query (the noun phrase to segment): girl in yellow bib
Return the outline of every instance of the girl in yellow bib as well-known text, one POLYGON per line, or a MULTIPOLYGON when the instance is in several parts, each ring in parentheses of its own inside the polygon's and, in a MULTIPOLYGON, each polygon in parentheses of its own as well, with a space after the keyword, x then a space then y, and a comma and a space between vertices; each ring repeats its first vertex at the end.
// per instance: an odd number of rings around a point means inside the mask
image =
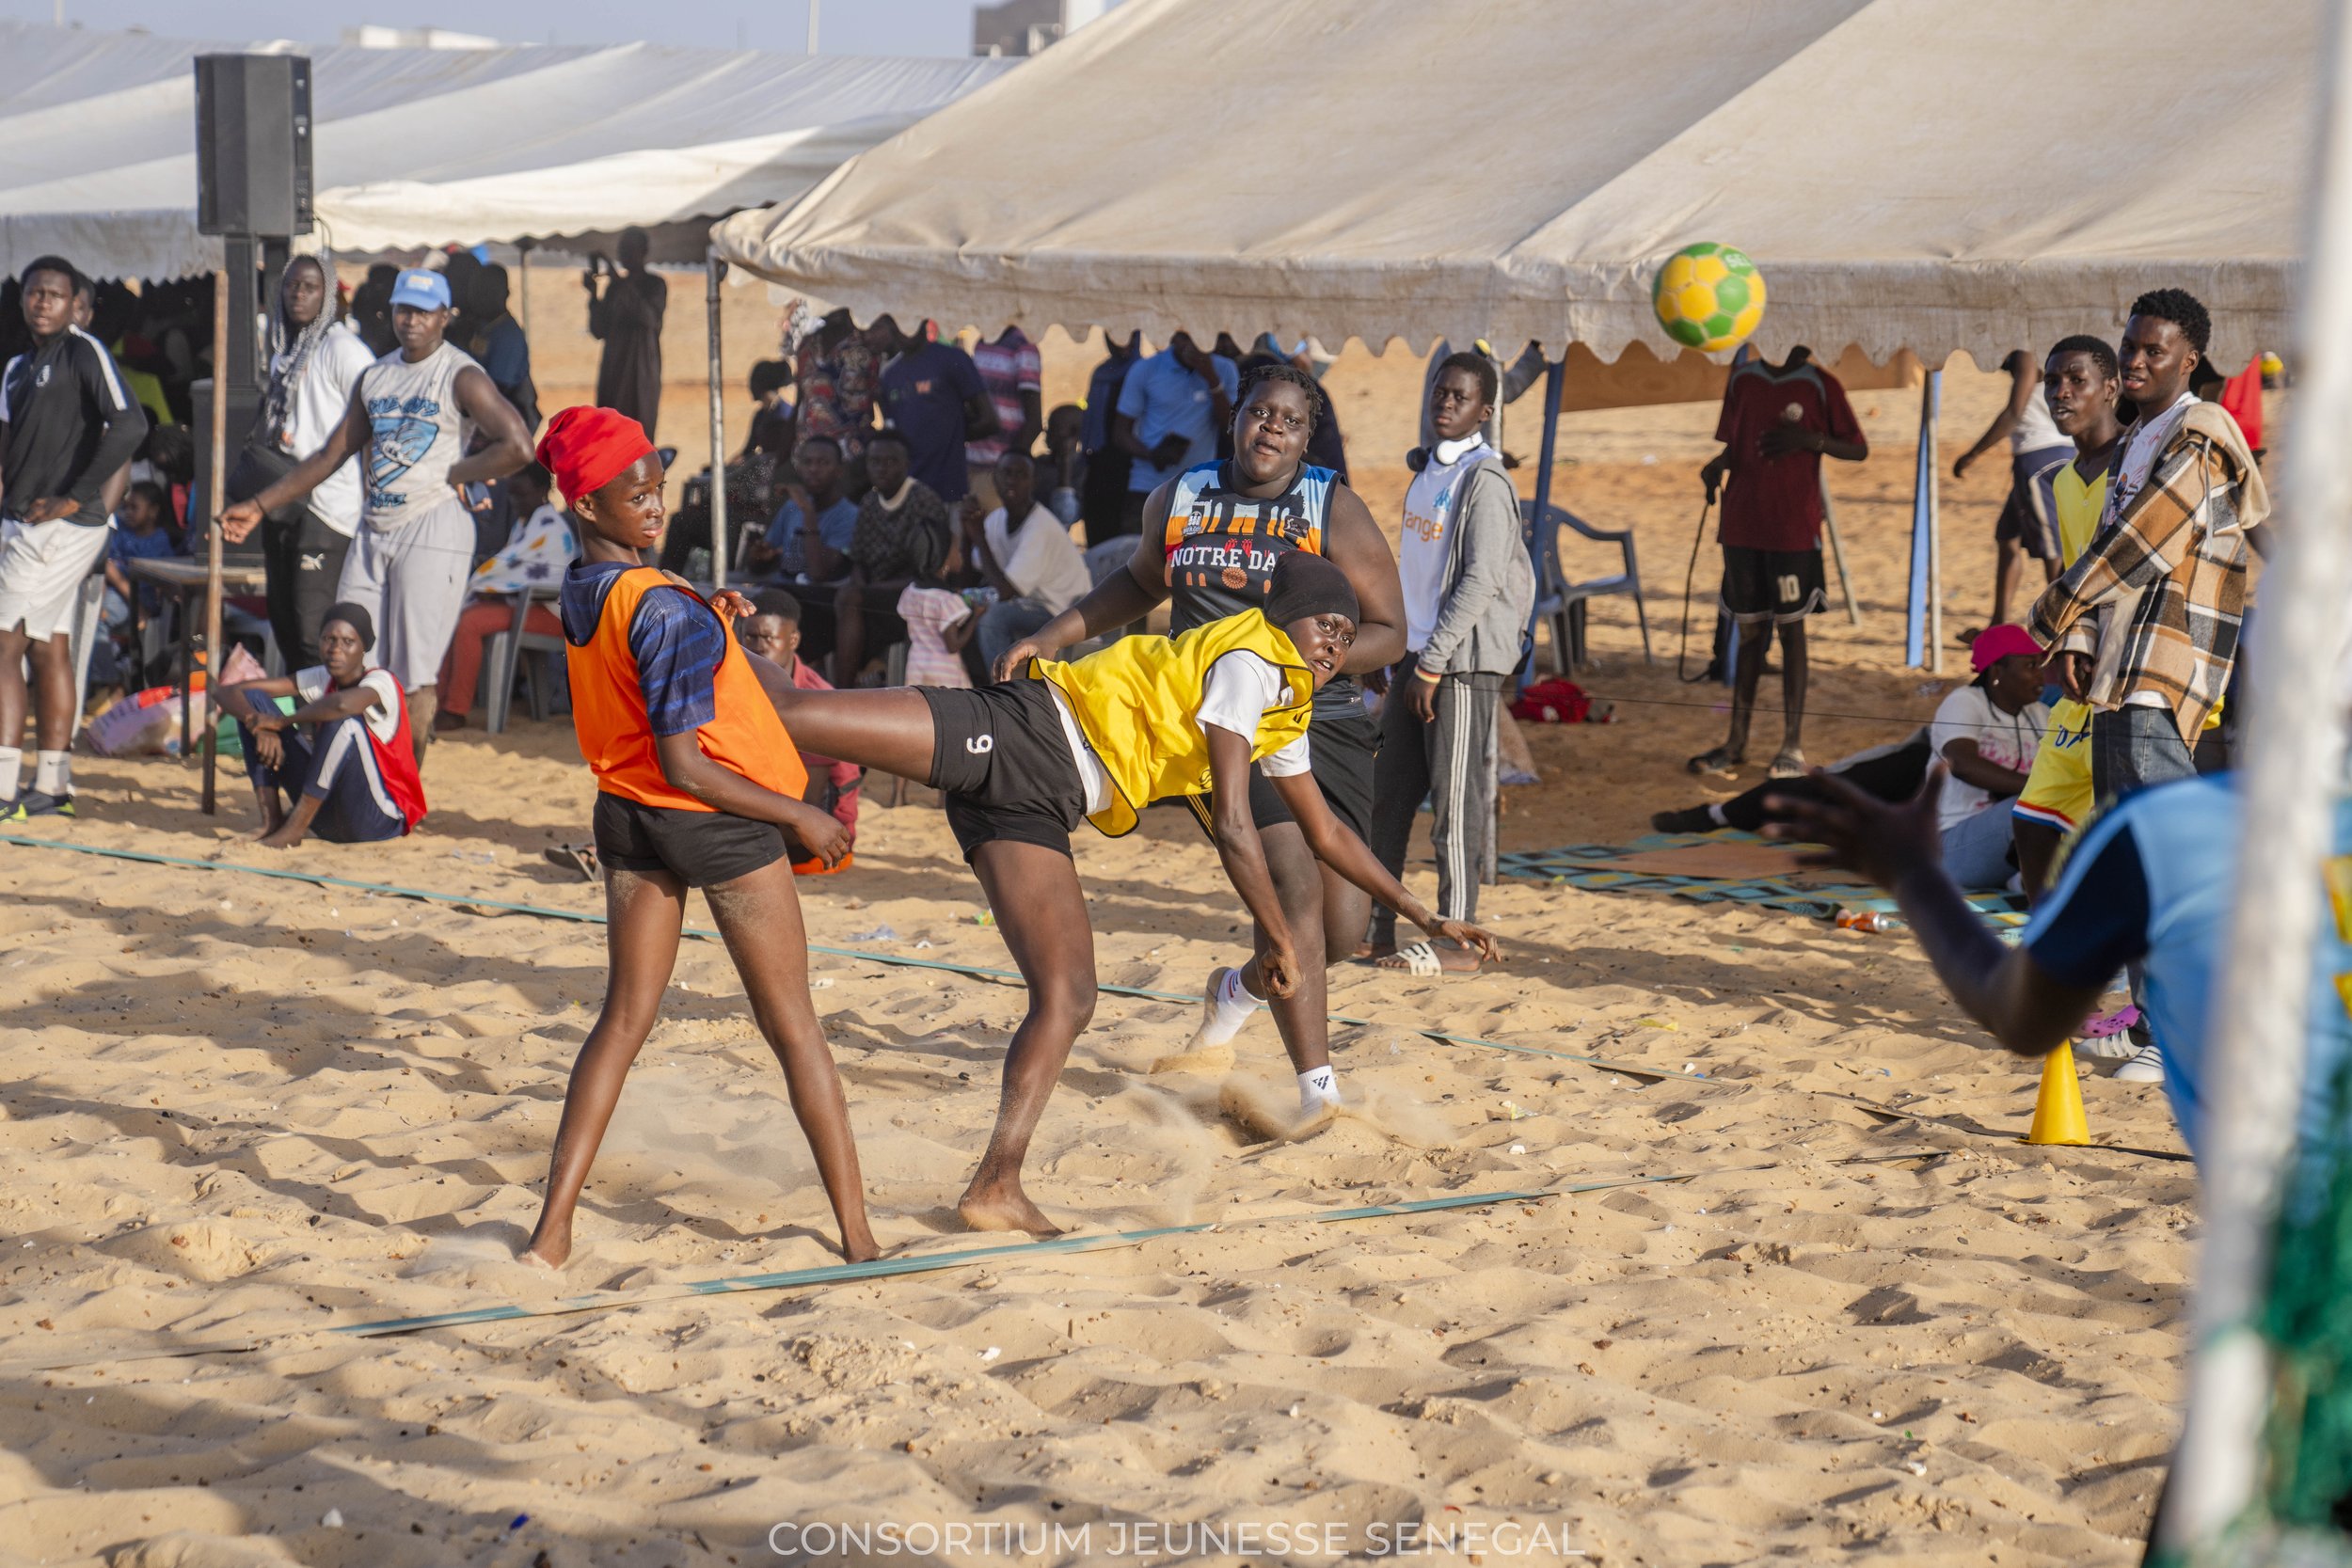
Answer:
MULTIPOLYGON (((1070 832, 1082 817, 1113 837, 1129 832, 1151 800, 1213 793, 1215 843, 1232 883, 1268 936, 1262 970, 1279 996, 1297 986, 1300 959, 1250 812, 1248 779, 1253 762, 1280 794, 1319 860, 1431 935, 1498 958, 1495 939, 1476 927, 1438 919, 1406 892, 1331 811, 1309 772, 1309 723, 1314 693, 1335 677, 1355 637, 1358 600, 1343 573, 1318 555, 1294 550, 1277 565, 1263 607, 1202 625, 1172 639, 1132 636, 1073 664, 1032 660, 1025 678, 974 690, 915 688, 873 691, 801 691, 771 669, 760 675, 800 746, 928 784, 945 792, 947 820, 983 888, 1030 996, 1029 1009, 1009 1048, 996 1129, 958 1212, 975 1229, 1056 1230, 1025 1193, 1020 1172, 1031 1136, 1077 1034, 1091 1019, 1096 979, 1089 914, 1071 858, 1070 832)), ((1311 1109, 1338 1101, 1327 1055, 1297 1062, 1303 1103, 1311 1109)))

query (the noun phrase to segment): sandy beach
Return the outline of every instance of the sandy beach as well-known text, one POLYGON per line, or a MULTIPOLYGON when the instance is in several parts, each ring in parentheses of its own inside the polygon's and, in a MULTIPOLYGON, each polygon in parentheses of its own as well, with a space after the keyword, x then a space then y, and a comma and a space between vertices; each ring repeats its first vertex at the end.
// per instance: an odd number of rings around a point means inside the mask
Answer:
MULTIPOLYGON (((897 1527, 900 1560, 1320 1562, 1399 1555, 1464 1562, 2117 1564, 2135 1561, 2175 1427, 2196 1182, 2157 1087, 2086 1079, 2093 1148, 2021 1146, 2038 1079, 1955 1011, 1909 942, 1772 911, 1506 880, 1483 904, 1509 962, 1468 981, 1334 971, 1335 1052, 1351 1111, 1306 1138, 1282 1134, 1292 1081, 1270 1022, 1252 1023, 1229 1075, 1149 1073, 1191 1033, 1192 1004, 1106 993, 1040 1130, 1029 1190, 1077 1236, 1214 1226, 1089 1250, 1011 1251, 957 1269, 358 1338, 333 1331, 381 1320, 818 1267, 836 1260, 822 1194, 723 951, 691 941, 587 1192, 573 1263, 556 1279, 512 1261, 534 1213, 566 1070, 603 990, 603 934, 595 924, 248 875, 257 866, 593 915, 601 897, 539 853, 585 835, 593 785, 564 719, 443 738, 427 759, 428 822, 394 845, 260 851, 241 778, 205 819, 189 764, 77 757, 84 817, 35 834, 199 867, 0 844, 0 1565, 602 1568, 893 1560, 840 1533, 897 1527), (1680 1180, 1337 1222, 1329 1211, 1671 1177, 1680 1180)), ((900 959, 1005 970, 1005 948, 927 790, 892 809, 870 787, 851 871, 801 883, 813 942, 813 974, 848 1090, 879 1238, 899 1259, 1001 1243, 959 1233, 951 1208, 987 1133, 1018 989, 900 959)), ((1597 609, 1587 689, 1616 704, 1615 723, 1533 730, 1543 782, 1506 796, 1505 849, 1631 839, 1655 810, 1708 798, 1679 765, 1721 736, 1723 689, 1676 681, 1676 631, 1713 407, 1679 405, 1565 420, 1558 498, 1601 526, 1636 529, 1657 663, 1645 666, 1626 600, 1597 609)), ((1819 618, 1807 751, 1819 761, 1901 736, 1965 667, 1953 642, 1940 681, 1900 664, 1915 390, 1856 393, 1873 456, 1831 474, 1863 619, 1819 618)), ((1104 982, 1180 996, 1243 949, 1240 908, 1190 818, 1164 809, 1127 840, 1080 839, 1104 982)), ((1373 515, 1394 526, 1418 358, 1346 355, 1329 377, 1373 515)), ((1947 631, 1982 623, 2004 464, 1946 485, 1947 631)), ((1983 425, 2006 383, 1957 365, 1946 378, 1945 460, 1983 425)), ((1090 361, 1052 346, 1048 403, 1068 398, 1090 361)), ((1715 577, 1711 543, 1699 562, 1693 639, 1703 641, 1715 577)), ((1534 419, 1515 413, 1511 447, 1534 458, 1534 419)))

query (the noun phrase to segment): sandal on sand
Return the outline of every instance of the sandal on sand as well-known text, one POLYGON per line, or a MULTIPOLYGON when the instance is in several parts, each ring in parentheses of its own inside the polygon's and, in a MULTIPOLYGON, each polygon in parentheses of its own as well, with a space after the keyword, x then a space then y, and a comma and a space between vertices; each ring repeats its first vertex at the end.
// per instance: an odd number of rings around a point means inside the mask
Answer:
POLYGON ((1781 752, 1774 759, 1768 771, 1768 780, 1787 780, 1804 778, 1808 773, 1808 765, 1800 750, 1791 749, 1781 752))
POLYGON ((594 883, 600 879, 600 871, 593 843, 548 847, 543 851, 544 857, 550 864, 578 873, 584 880, 594 883))
POLYGON ((1433 943, 1425 940, 1396 949, 1386 961, 1375 961, 1375 967, 1391 970, 1402 969, 1414 977, 1438 977, 1448 974, 1471 974, 1478 973, 1478 967, 1475 963, 1468 970, 1450 971, 1445 968, 1433 943))
POLYGON ((1744 759, 1724 746, 1719 746, 1702 754, 1689 759, 1686 765, 1687 770, 1695 775, 1711 775, 1733 778, 1744 759))

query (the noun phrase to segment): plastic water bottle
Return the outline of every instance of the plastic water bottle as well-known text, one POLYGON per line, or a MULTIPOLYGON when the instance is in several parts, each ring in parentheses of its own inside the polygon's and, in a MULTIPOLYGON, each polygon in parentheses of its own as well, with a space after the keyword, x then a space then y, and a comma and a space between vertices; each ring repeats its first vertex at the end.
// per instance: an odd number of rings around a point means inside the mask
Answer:
POLYGON ((1836 925, 1840 928, 1873 933, 1899 932, 1907 929, 1907 923, 1892 911, 1860 911, 1840 908, 1836 916, 1836 925))

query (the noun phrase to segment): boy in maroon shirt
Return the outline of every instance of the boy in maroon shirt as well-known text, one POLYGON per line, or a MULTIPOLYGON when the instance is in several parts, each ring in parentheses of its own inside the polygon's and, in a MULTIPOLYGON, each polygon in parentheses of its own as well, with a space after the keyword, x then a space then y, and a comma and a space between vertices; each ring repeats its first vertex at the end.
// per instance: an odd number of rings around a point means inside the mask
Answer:
POLYGON ((1710 503, 1727 476, 1719 536, 1724 558, 1721 604, 1740 631, 1729 736, 1724 744, 1689 761, 1692 773, 1732 776, 1743 763, 1764 659, 1776 626, 1783 646, 1784 739, 1769 776, 1788 779, 1804 774, 1801 732, 1808 670, 1804 619, 1825 607, 1825 580, 1820 543, 1821 517, 1820 458, 1860 461, 1867 455, 1867 443, 1839 384, 1799 345, 1780 367, 1751 356, 1735 365, 1726 387, 1716 436, 1725 447, 1700 473, 1710 503))

